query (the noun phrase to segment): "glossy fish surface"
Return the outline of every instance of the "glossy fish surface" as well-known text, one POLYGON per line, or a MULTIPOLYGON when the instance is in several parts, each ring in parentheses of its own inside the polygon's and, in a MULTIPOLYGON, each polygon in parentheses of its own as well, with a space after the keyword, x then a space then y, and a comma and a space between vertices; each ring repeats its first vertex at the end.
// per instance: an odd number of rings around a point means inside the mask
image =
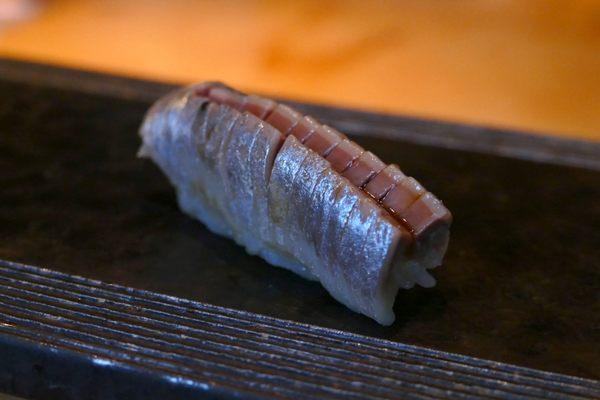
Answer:
MULTIPOLYGON (((189 215, 201 221, 213 232, 233 239, 249 253, 259 255, 271 264, 286 268, 308 279, 319 281, 332 296, 351 309, 386 325, 394 321, 393 306, 398 288, 411 288, 415 283, 428 287, 436 283, 427 270, 440 264, 447 245, 451 216, 439 200, 423 189, 407 200, 404 213, 410 221, 399 219, 380 201, 388 191, 402 195, 404 176, 396 166, 390 166, 398 178, 387 178, 390 169, 377 159, 373 170, 359 179, 351 180, 335 169, 324 155, 335 151, 335 147, 350 141, 342 134, 336 132, 335 140, 330 140, 328 130, 311 119, 304 136, 313 138, 304 141, 294 134, 293 126, 303 122, 305 117, 291 109, 282 116, 287 107, 257 96, 245 96, 221 84, 205 83, 179 89, 158 100, 148 112, 140 130, 143 142, 138 155, 150 158, 159 166, 175 188, 180 208, 189 215)), ((363 168, 358 163, 350 168, 363 168)))

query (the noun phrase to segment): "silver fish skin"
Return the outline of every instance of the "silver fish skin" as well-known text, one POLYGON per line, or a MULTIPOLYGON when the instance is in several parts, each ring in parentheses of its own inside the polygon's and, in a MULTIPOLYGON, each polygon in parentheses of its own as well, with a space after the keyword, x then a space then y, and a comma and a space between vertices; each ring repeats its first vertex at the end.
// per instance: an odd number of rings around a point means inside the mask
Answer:
POLYGON ((267 195, 270 176, 275 158, 283 140, 281 133, 269 125, 249 114, 242 114, 232 108, 209 102, 206 98, 195 95, 195 85, 170 93, 155 103, 147 113, 140 129, 142 144, 137 155, 152 159, 161 169, 175 188, 180 208, 189 215, 201 221, 213 232, 233 239, 250 253, 259 255, 272 264, 289 269, 309 279, 316 279, 306 272, 306 267, 277 246, 270 246, 273 235, 267 209, 267 195), (240 193, 249 183, 254 190, 249 203, 240 193), (234 129, 248 141, 240 144, 238 137, 231 143, 230 135, 234 129), (247 230, 252 225, 257 226, 259 232, 247 230), (246 147, 249 142, 253 148, 251 154, 246 147), (243 187, 235 186, 243 181, 243 187))
MULTIPOLYGON (((191 86, 173 92, 156 102, 148 112, 139 131, 143 142, 138 155, 150 158, 159 166, 176 189, 179 206, 184 212, 201 221, 213 232, 233 239, 250 253, 259 255, 271 264, 288 269, 308 279, 320 281, 333 297, 353 310, 364 314, 386 326, 394 321, 393 304, 399 287, 411 287, 416 283, 431 287, 435 282, 426 269, 441 260, 432 259, 427 248, 410 249, 410 234, 375 201, 331 168, 329 162, 291 136, 286 137, 271 125, 251 114, 211 102, 198 94, 198 86, 191 86)), ((434 248, 438 242, 447 245, 447 231, 442 230, 431 241, 434 248)))
POLYGON ((385 213, 377 203, 328 167, 328 163, 316 153, 302 145, 297 139, 290 135, 286 140, 275 162, 270 188, 270 202, 277 202, 280 207, 281 197, 287 198, 288 205, 277 208, 277 217, 272 219, 273 226, 288 231, 289 249, 294 257, 309 267, 311 272, 335 298, 353 310, 369 316, 383 324, 391 324, 395 318, 392 309, 396 293, 404 276, 391 274, 393 270, 400 268, 407 262, 401 254, 406 254, 409 243, 409 233, 385 213))
MULTIPOLYGON (((203 151, 205 147, 207 126, 198 129, 207 113, 199 113, 200 109, 205 109, 209 103, 207 99, 194 96, 188 88, 183 88, 170 93, 156 102, 148 111, 140 129, 142 144, 137 155, 152 159, 161 169, 175 188, 180 208, 189 215, 200 218, 211 231, 232 238, 232 232, 214 199, 221 190, 211 182, 218 182, 211 168, 207 167, 203 151), (204 189, 208 185, 212 185, 212 196, 208 195, 204 189)), ((221 111, 213 107, 209 107, 210 111, 221 111)), ((211 121, 215 120, 211 113, 211 121)), ((215 127, 210 125, 210 131, 215 127)))

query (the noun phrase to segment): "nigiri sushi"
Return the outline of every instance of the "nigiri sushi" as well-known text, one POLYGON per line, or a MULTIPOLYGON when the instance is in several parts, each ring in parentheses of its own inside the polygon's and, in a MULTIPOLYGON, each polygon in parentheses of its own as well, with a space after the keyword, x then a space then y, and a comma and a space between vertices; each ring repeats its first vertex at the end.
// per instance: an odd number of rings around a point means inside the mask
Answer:
POLYGON ((428 288, 436 284, 428 270, 440 265, 447 247, 452 216, 444 205, 413 178, 406 176, 397 165, 388 165, 337 130, 282 104, 259 96, 247 95, 218 82, 206 82, 178 89, 161 98, 149 109, 140 129, 142 141, 139 155, 153 160, 173 184, 181 210, 205 224, 212 232, 233 239, 250 254, 260 256, 270 264, 288 269, 307 279, 319 281, 333 297, 351 309, 372 318, 381 324, 388 325, 394 322, 393 304, 399 288, 410 288, 417 284, 428 288))

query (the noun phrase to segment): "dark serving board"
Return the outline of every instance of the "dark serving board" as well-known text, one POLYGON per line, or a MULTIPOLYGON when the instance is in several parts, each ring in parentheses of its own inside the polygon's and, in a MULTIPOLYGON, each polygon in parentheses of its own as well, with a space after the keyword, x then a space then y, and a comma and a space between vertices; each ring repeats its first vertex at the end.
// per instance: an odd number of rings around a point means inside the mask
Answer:
POLYGON ((250 256, 232 242, 212 234, 178 210, 171 187, 152 163, 136 158, 138 126, 149 104, 172 86, 6 60, 0 60, 0 260, 0 294, 0 390, 34 398, 178 398, 185 397, 340 398, 600 398, 600 284, 600 145, 498 130, 298 104, 305 111, 347 133, 387 162, 397 163, 442 199, 454 214, 450 246, 443 266, 433 272, 439 284, 434 288, 400 291, 396 303, 397 322, 386 328, 337 304, 320 286, 250 256))

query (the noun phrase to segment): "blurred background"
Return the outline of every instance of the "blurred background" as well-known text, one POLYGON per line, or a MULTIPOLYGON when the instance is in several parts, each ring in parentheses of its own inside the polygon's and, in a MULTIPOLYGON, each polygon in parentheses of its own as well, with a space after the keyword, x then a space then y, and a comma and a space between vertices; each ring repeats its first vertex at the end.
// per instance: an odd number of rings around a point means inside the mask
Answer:
POLYGON ((0 0, 0 56, 23 59, 181 83, 215 78, 248 91, 270 94, 302 100, 377 111, 512 128, 600 141, 600 0, 517 0, 291 1, 90 0, 0 0))

